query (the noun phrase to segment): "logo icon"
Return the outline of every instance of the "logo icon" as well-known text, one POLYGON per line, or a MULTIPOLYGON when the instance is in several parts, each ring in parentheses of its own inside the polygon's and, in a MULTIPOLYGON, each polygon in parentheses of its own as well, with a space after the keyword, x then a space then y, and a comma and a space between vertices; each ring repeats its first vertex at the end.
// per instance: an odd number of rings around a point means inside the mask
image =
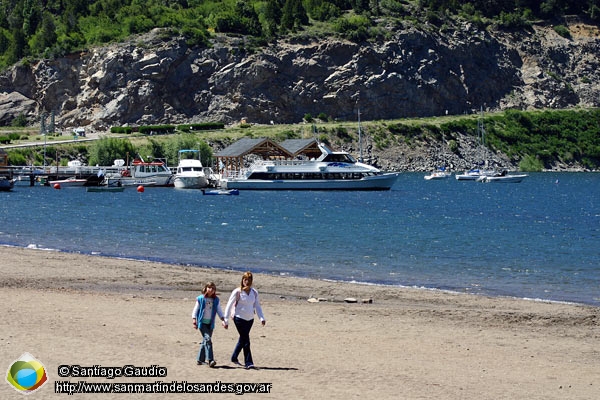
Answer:
POLYGON ((20 358, 14 361, 7 371, 6 381, 18 391, 24 394, 28 394, 40 389, 47 381, 47 376, 45 368, 40 361, 36 359, 29 353, 24 353, 20 358))

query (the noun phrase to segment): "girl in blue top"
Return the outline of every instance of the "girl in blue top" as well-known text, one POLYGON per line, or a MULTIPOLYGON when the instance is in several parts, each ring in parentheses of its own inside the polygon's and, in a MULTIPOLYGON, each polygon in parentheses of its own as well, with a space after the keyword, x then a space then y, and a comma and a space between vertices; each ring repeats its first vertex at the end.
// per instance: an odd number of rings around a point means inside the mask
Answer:
POLYGON ((196 304, 192 314, 194 328, 199 329, 203 337, 197 357, 197 364, 201 365, 208 361, 208 365, 212 368, 216 365, 213 354, 212 339, 212 335, 215 325, 216 316, 218 315, 223 322, 224 316, 220 306, 219 298, 216 295, 216 285, 212 282, 208 282, 203 289, 203 294, 197 297, 196 304))

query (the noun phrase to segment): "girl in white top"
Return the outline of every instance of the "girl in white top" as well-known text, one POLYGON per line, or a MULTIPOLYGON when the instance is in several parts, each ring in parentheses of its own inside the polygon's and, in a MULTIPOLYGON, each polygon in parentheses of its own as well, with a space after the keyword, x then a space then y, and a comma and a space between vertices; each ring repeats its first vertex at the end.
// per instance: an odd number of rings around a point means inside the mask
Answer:
POLYGON ((241 286, 233 290, 228 301, 225 312, 225 318, 223 324, 226 329, 228 328, 228 320, 231 315, 239 335, 239 338, 230 360, 236 364, 240 365, 238 358, 239 354, 243 349, 244 357, 244 364, 246 369, 250 369, 254 367, 250 346, 250 339, 249 334, 253 324, 255 311, 264 327, 266 323, 260 303, 257 290, 251 287, 253 280, 252 273, 246 272, 242 275, 241 286))

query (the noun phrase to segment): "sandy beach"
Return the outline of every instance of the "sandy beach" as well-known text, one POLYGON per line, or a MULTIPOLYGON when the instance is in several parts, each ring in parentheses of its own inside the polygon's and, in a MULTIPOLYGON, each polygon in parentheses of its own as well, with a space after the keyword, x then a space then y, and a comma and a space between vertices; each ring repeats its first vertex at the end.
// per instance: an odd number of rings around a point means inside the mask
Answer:
MULTIPOLYGON (((43 363, 49 376, 46 385, 27 398, 65 398, 66 393, 54 393, 59 382, 111 383, 122 389, 127 383, 186 382, 187 388, 206 388, 208 384, 237 384, 236 388, 264 390, 271 393, 244 393, 245 397, 283 399, 348 399, 357 398, 392 399, 594 399, 600 398, 600 310, 596 307, 478 296, 413 289, 339 283, 255 273, 254 286, 259 292, 267 321, 265 328, 256 321, 251 333, 255 370, 246 370, 228 362, 238 336, 234 328, 216 327, 213 337, 217 369, 195 364, 201 334, 191 326, 191 312, 205 282, 215 281, 221 301, 226 302, 231 290, 238 286, 242 273, 0 246, 1 317, 0 350, 3 372, 26 351, 43 363), (134 365, 133 373, 146 374, 152 366, 168 375, 161 377, 118 377, 114 379, 57 375, 61 365, 104 368, 134 365), (343 301, 348 297, 357 299, 356 304, 343 301), (322 301, 307 302, 312 296, 322 301)), ((197 396, 178 394, 73 394, 74 398, 124 398, 163 399, 197 396)), ((23 399, 4 379, 0 387, 0 399, 23 399)), ((223 399, 236 395, 219 394, 223 399)))

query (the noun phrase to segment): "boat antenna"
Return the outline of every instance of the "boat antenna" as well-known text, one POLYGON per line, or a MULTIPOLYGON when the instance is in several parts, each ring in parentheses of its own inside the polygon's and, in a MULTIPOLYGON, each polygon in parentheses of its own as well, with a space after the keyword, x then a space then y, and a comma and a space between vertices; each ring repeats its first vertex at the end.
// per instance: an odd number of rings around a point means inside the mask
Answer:
POLYGON ((315 124, 313 124, 312 127, 312 133, 314 138, 317 143, 319 143, 317 132, 317 128, 315 124))

